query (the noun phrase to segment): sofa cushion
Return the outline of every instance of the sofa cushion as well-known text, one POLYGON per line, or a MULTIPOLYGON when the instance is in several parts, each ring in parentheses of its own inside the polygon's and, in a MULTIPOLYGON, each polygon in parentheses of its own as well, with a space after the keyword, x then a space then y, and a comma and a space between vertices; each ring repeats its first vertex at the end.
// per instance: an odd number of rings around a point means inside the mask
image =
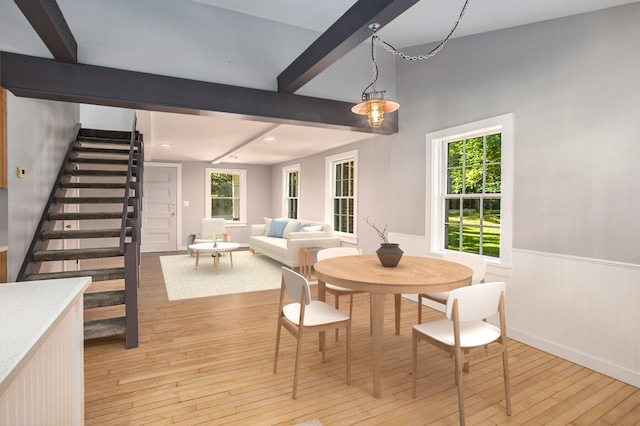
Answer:
POLYGON ((317 232, 292 232, 289 236, 289 240, 296 240, 303 239, 307 240, 313 238, 325 238, 326 236, 325 232, 321 231, 317 232))
POLYGON ((299 224, 299 225, 295 230, 294 232, 300 232, 303 228, 311 226, 311 224, 307 223, 301 223, 303 224, 299 224))
POLYGON ((290 233, 295 231, 300 224, 300 221, 296 220, 289 220, 284 229, 283 234, 283 238, 288 238, 288 237, 290 233))
POLYGON ((320 232, 323 230, 323 226, 321 225, 310 225, 302 229, 302 232, 320 232))
POLYGON ((265 226, 265 230, 264 235, 267 235, 269 231, 271 226, 272 220, 271 218, 264 217, 265 226))
POLYGON ((272 237, 283 238, 283 233, 288 221, 284 220, 277 220, 275 219, 271 221, 271 225, 269 230, 267 233, 267 237, 272 237))

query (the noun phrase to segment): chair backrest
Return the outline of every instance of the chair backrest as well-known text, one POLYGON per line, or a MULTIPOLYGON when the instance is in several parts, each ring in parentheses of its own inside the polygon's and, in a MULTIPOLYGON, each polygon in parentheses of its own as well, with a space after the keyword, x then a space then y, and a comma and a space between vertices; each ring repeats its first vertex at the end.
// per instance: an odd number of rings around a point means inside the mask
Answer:
POLYGON ((225 226, 226 222, 224 218, 203 218, 201 224, 200 235, 200 239, 204 239, 215 240, 217 236, 221 241, 222 237, 225 232, 225 226))
POLYGON ((462 264, 473 270, 472 280, 472 284, 483 283, 485 278, 487 265, 485 259, 478 255, 461 252, 448 251, 444 253, 443 260, 445 260, 462 264))
POLYGON ((282 282, 289 297, 296 302, 302 304, 303 294, 304 296, 304 300, 306 305, 310 304, 311 300, 311 295, 308 282, 303 276, 288 268, 283 266, 281 267, 282 275, 282 282))
POLYGON ((503 282, 494 282, 481 285, 463 287, 451 291, 447 300, 446 309, 445 313, 448 319, 453 320, 453 308, 454 300, 458 300, 458 317, 460 321, 475 321, 487 318, 497 313, 499 308, 499 303, 501 295, 506 291, 506 284, 503 282))
POLYGON ((337 257, 346 256, 357 255, 361 254, 360 250, 354 247, 335 247, 331 248, 322 249, 317 252, 317 261, 319 261, 330 258, 337 257))

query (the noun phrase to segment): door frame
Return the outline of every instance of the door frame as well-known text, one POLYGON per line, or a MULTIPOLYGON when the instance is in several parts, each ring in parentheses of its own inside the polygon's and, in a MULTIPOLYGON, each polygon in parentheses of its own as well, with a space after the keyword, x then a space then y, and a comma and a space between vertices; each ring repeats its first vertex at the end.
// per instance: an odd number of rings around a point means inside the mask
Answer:
MULTIPOLYGON (((148 162, 144 161, 144 168, 151 167, 172 167, 176 169, 176 246, 173 251, 178 251, 182 246, 180 240, 182 233, 182 164, 178 163, 148 162)), ((142 225, 146 222, 144 207, 142 210, 142 225)), ((144 241, 141 241, 141 251, 144 252, 143 247, 144 241)), ((143 206, 144 204, 144 190, 143 192, 143 206)), ((143 187, 144 185, 144 177, 143 179, 143 187)), ((141 236, 142 237, 144 235, 144 231, 141 236)))

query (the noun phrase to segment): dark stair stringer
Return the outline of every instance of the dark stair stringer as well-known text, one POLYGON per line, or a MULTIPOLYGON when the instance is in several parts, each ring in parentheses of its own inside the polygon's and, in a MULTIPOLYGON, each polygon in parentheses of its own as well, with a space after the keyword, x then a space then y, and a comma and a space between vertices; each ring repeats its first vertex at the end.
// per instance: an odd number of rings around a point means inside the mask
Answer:
POLYGON ((138 347, 137 290, 139 279, 139 254, 143 150, 142 135, 136 131, 130 132, 89 129, 78 129, 64 161, 30 248, 18 276, 18 281, 40 280, 91 276, 92 284, 84 296, 85 316, 92 319, 85 321, 84 340, 124 335, 127 348, 138 347), (50 270, 61 269, 62 262, 76 261, 81 269, 56 272, 50 270), (125 313, 102 317, 100 308, 125 308, 108 311, 125 313), (102 282, 115 289, 91 291, 93 285, 102 282), (68 241, 80 248, 64 249, 68 241), (68 206, 77 206, 77 211, 67 212, 68 206), (90 268, 81 268, 87 261, 90 268))

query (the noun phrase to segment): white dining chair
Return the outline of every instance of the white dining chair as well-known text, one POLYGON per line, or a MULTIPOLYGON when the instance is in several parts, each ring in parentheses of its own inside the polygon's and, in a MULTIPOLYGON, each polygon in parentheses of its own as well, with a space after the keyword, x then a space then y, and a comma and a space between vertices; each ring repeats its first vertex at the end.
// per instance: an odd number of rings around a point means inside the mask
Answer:
POLYGON ((463 287, 451 291, 447 300, 445 312, 447 319, 414 325, 412 331, 412 398, 416 397, 418 341, 423 340, 448 352, 454 357, 455 380, 458 390, 459 416, 461 425, 465 424, 463 387, 462 382, 462 365, 474 360, 502 354, 504 387, 507 415, 511 415, 510 393, 504 298, 506 287, 505 282, 494 282, 481 285, 463 287), (499 328, 483 320, 499 313, 499 328))
MULTIPOLYGON (((443 254, 443 260, 455 262, 466 266, 473 270, 472 281, 472 285, 482 283, 484 283, 485 279, 487 265, 485 259, 478 255, 461 252, 448 251, 443 254)), ((422 323, 422 312, 423 306, 422 299, 425 298, 433 301, 439 304, 438 306, 440 311, 443 312, 450 292, 441 292, 437 293, 418 294, 418 323, 422 323)))
MULTIPOLYGON (((304 335, 308 332, 321 332, 342 327, 346 328, 346 383, 350 385, 351 365, 351 318, 339 310, 322 301, 312 301, 308 281, 301 275, 285 267, 282 267, 282 275, 277 332, 273 372, 277 373, 277 369, 281 330, 282 326, 297 339, 294 373, 294 380, 292 398, 297 399, 297 389, 300 354, 304 335), (294 302, 285 305, 285 292, 294 302)), ((326 348, 322 348, 322 362, 326 362, 326 348)))
MULTIPOLYGON (((353 295, 356 294, 365 293, 363 292, 342 287, 329 283, 325 283, 326 288, 326 292, 332 294, 334 298, 334 307, 339 310, 339 300, 340 296, 349 296, 350 298, 349 316, 352 317, 353 305, 353 295)), ((317 261, 336 257, 345 256, 360 255, 361 251, 354 247, 336 247, 332 248, 327 248, 318 251, 316 257, 317 261)), ((339 339, 339 330, 337 328, 334 336, 337 342, 339 339)))

